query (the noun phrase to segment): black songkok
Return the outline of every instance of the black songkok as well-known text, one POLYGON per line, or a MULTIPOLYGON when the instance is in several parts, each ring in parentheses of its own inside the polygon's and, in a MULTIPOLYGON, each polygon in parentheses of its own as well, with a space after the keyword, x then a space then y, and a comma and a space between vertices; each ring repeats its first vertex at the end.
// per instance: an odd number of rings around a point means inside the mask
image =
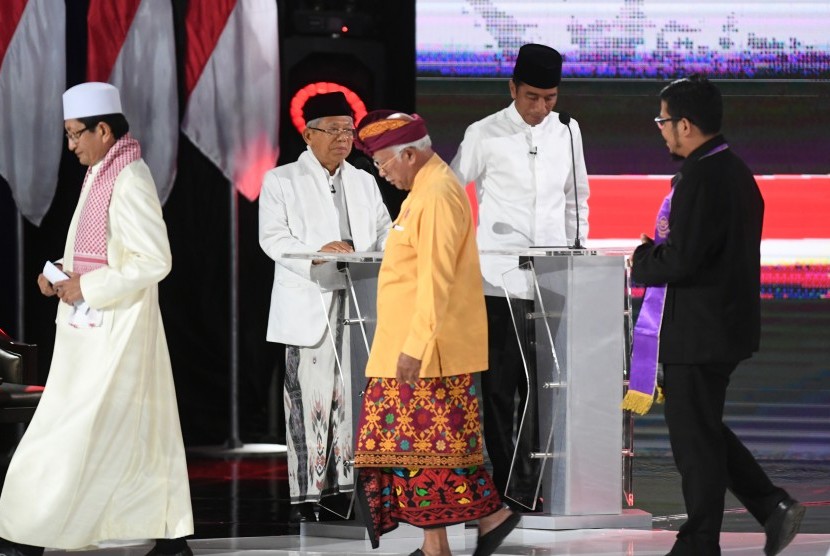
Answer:
POLYGON ((514 66, 513 79, 541 89, 547 89, 558 87, 561 81, 562 57, 559 52, 548 46, 537 44, 525 44, 520 49, 514 66))
POLYGON ((318 94, 308 99, 303 107, 303 116, 306 122, 325 117, 334 116, 344 116, 353 117, 353 113, 343 93, 338 91, 330 93, 318 94))

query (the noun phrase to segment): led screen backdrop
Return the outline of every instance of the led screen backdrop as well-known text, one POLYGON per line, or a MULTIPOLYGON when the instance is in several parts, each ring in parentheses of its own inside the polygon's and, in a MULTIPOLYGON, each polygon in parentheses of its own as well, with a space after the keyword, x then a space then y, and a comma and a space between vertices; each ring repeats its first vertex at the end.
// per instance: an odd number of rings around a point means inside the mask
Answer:
POLYGON ((826 0, 765 0, 750 2, 715 1, 639 0, 596 1, 592 0, 417 0, 417 67, 420 76, 504 77, 511 74, 516 53, 522 44, 532 42, 547 44, 559 50, 565 58, 563 74, 568 77, 672 78, 699 71, 712 78, 830 79, 830 3, 826 0))

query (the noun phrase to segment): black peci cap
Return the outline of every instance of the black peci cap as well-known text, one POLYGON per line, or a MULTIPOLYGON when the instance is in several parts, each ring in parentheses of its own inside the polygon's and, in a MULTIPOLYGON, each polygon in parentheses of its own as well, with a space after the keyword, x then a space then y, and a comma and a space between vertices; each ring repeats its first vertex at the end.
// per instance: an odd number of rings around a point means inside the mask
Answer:
POLYGON ((541 44, 525 44, 520 48, 513 71, 513 79, 541 89, 547 89, 557 87, 561 83, 562 57, 559 52, 552 48, 541 44))
POLYGON ((338 92, 319 94, 309 98, 303 107, 303 116, 306 122, 325 117, 334 116, 344 116, 353 117, 353 112, 344 94, 338 91, 338 92))

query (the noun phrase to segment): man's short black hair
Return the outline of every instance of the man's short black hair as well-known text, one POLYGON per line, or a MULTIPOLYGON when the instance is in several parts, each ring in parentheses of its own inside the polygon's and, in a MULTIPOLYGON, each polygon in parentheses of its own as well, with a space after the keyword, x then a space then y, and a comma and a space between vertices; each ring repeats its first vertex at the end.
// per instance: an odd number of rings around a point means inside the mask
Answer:
POLYGON ((87 128, 92 129, 102 122, 107 124, 111 129, 116 140, 118 140, 129 132, 129 124, 124 115, 120 113, 110 114, 78 118, 79 121, 87 128))
POLYGON ((661 100, 666 102, 668 115, 674 118, 686 118, 695 125, 705 134, 710 135, 720 132, 723 114, 722 96, 718 88, 706 78, 697 75, 692 76, 674 81, 661 90, 659 95, 661 100))

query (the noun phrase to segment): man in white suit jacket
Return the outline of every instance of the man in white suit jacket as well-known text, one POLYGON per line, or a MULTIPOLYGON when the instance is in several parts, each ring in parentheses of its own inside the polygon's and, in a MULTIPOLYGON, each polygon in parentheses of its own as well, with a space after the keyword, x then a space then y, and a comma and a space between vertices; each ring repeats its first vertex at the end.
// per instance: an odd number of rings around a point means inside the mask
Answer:
POLYGON ((348 330, 341 325, 346 309, 342 281, 334 263, 282 258, 283 254, 295 252, 341 252, 382 250, 392 223, 374 178, 345 161, 352 148, 354 129, 352 113, 344 95, 338 92, 318 95, 308 100, 304 108, 306 127, 302 135, 309 148, 295 162, 266 172, 260 198, 259 237, 261 248, 276 262, 267 335, 267 341, 286 343, 286 371, 284 393, 287 433, 289 480, 293 520, 315 520, 313 504, 326 495, 353 491, 354 482, 350 466, 343 463, 352 459, 353 450, 350 399, 350 378, 348 330), (334 343, 328 333, 329 325, 334 333, 334 343), (341 365, 340 373, 336 367, 338 358, 341 365))

